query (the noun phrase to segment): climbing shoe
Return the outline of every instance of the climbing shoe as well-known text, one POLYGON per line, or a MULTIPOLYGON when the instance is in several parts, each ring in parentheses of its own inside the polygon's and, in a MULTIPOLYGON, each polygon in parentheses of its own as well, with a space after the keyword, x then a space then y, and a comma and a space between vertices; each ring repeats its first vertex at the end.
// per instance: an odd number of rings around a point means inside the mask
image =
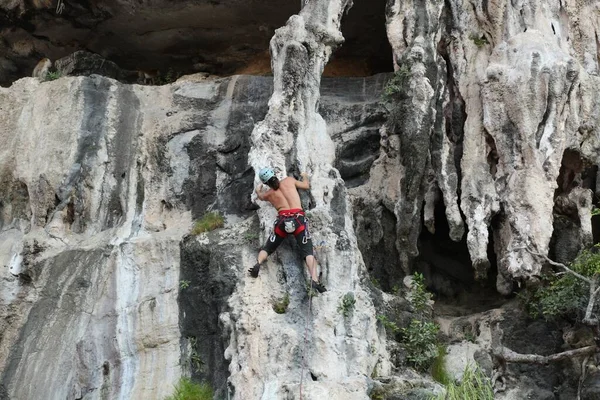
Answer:
POLYGON ((258 263, 256 263, 253 267, 248 270, 248 271, 253 278, 259 277, 258 276, 260 268, 260 264, 258 263))
POLYGON ((311 284, 312 288, 316 290, 320 293, 326 292, 327 290, 321 283, 313 280, 311 280, 311 284))

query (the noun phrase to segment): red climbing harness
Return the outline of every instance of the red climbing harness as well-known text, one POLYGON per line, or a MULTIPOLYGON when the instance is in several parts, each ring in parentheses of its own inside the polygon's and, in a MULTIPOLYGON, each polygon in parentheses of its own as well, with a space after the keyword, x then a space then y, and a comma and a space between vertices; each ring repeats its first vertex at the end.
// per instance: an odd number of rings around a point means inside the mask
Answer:
POLYGON ((289 209, 285 210, 279 211, 277 221, 275 225, 274 231, 278 236, 285 237, 289 234, 296 236, 302 232, 306 229, 305 224, 299 220, 299 217, 305 217, 305 212, 301 209, 289 209))

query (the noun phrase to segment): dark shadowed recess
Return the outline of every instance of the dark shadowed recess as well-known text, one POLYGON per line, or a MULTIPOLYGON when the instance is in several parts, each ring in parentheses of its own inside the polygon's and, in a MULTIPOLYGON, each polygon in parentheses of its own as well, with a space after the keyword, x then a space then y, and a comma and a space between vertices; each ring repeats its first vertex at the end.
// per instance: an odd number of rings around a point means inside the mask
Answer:
MULTIPOLYGON (((177 75, 204 72, 224 76, 237 73, 270 74, 268 57, 269 43, 276 29, 284 25, 290 16, 300 11, 301 0, 279 0, 275 2, 260 0, 178 0, 128 1, 100 0, 96 1, 62 0, 63 7, 60 14, 56 12, 55 2, 47 2, 48 7, 34 8, 31 1, 24 1, 25 9, 0 4, 0 50, 0 85, 8 86, 17 79, 29 75, 40 58, 47 57, 54 61, 80 50, 96 53, 126 70, 157 69, 163 74, 172 69, 177 75)), ((392 70, 392 57, 385 31, 385 0, 354 0, 354 5, 343 18, 342 31, 346 40, 344 46, 335 53, 325 73, 329 76, 364 76, 392 70)))
MULTIPOLYGON (((565 351, 561 330, 561 321, 546 321, 540 318, 532 319, 519 310, 512 310, 504 317, 504 321, 501 325, 504 332, 503 339, 503 344, 512 350, 524 354, 533 354, 548 355, 565 351)), ((576 399, 579 376, 568 366, 578 362, 574 360, 543 365, 512 363, 507 364, 507 375, 517 377, 523 380, 525 387, 529 386, 536 389, 529 394, 526 398, 549 399, 576 399)), ((597 397, 582 396, 581 399, 592 399, 597 397)))
MULTIPOLYGON (((393 71, 393 59, 392 50, 389 44, 385 27, 385 16, 386 0, 354 0, 352 7, 342 19, 341 29, 345 40, 343 46, 334 53, 330 61, 331 67, 346 63, 361 62, 365 64, 365 75, 371 75, 379 73, 393 71)), ((336 68, 332 68, 324 75, 329 76, 336 76, 336 68)), ((338 75, 352 76, 352 74, 344 73, 338 75)))
MULTIPOLYGON (((187 343, 191 343, 191 353, 182 359, 182 364, 190 365, 193 380, 209 382, 215 390, 215 398, 227 398, 227 379, 229 375, 229 361, 224 358, 224 351, 230 341, 219 322, 219 314, 227 310, 227 300, 234 291, 237 278, 231 268, 227 268, 228 264, 238 265, 240 261, 235 258, 230 249, 213 245, 202 245, 193 237, 188 237, 180 243, 181 258, 179 306, 180 316, 180 328, 184 347, 187 343)), ((181 351, 184 355, 189 352, 181 351)))
MULTIPOLYGON (((267 103, 272 91, 273 85, 272 78, 240 76, 236 81, 227 115, 228 121, 224 132, 225 140, 219 145, 214 145, 214 122, 210 118, 199 120, 195 128, 201 132, 186 147, 190 159, 189 176, 183 183, 183 200, 191 210, 194 219, 201 218, 209 209, 217 209, 223 212, 240 215, 248 215, 257 207, 249 201, 253 188, 254 172, 248 164, 248 154, 250 147, 250 136, 255 124, 263 119, 268 109, 267 103), (226 176, 222 187, 217 190, 216 183, 218 171, 226 176)), ((231 81, 227 79, 220 85, 219 94, 221 101, 225 101, 227 88, 231 81)), ((219 104, 211 104, 210 108, 217 108, 219 104)))
POLYGON ((399 258, 398 252, 395 244, 396 240, 396 217, 392 212, 381 206, 380 210, 375 210, 369 207, 365 207, 360 201, 355 207, 355 211, 360 208, 362 212, 355 214, 357 243, 360 250, 372 283, 376 286, 380 287, 383 291, 390 292, 396 287, 401 287, 404 274, 398 262, 399 258))
POLYGON ((386 121, 387 112, 381 103, 381 94, 391 74, 384 73, 364 78, 323 78, 321 82, 321 97, 319 107, 319 112, 327 123, 329 134, 336 144, 336 156, 334 164, 348 188, 354 187, 364 184, 369 179, 371 165, 379 157, 380 147, 380 129, 386 121))
MULTIPOLYGON (((554 193, 553 226, 553 233, 550 245, 549 257, 563 263, 569 263, 577 256, 582 246, 582 239, 580 233, 581 224, 576 203, 568 199, 569 193, 576 188, 591 189, 593 204, 598 205, 597 176, 598 167, 586 161, 576 149, 566 149, 563 154, 559 175, 557 179, 557 188, 554 193)), ((600 217, 595 215, 592 219, 593 242, 597 243, 600 239, 600 217)))
POLYGON ((493 226, 490 226, 488 250, 487 254, 490 264, 486 280, 478 281, 474 280, 474 272, 466 242, 466 231, 459 243, 452 241, 449 236, 449 227, 445 213, 445 206, 442 200, 436 204, 434 213, 435 217, 435 233, 430 233, 425 226, 422 226, 419 242, 419 254, 414 264, 414 271, 423 273, 429 290, 436 294, 436 301, 461 305, 471 304, 475 296, 479 301, 471 308, 477 311, 484 311, 503 301, 496 291, 497 260, 493 248, 493 226))

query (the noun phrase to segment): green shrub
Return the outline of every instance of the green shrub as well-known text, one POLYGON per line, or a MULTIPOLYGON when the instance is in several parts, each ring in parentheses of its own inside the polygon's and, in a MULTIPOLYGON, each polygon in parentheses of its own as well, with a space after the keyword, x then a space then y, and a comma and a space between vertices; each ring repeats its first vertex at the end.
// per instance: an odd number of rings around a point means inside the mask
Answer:
POLYGON ((439 395, 435 400, 494 400, 494 394, 491 382, 479 368, 472 368, 468 364, 464 371, 462 380, 459 385, 451 381, 446 387, 447 392, 446 395, 439 395))
POLYGON ((167 397, 166 400, 212 400, 213 396, 213 391, 210 385, 206 383, 199 384, 193 382, 188 378, 184 378, 182 377, 179 381, 175 387, 175 393, 171 396, 167 397))
POLYGON ((188 280, 181 280, 180 283, 180 289, 183 290, 189 287, 191 282, 188 280))
POLYGON ((272 306, 274 311, 279 314, 282 314, 286 312, 290 302, 289 295, 287 292, 284 297, 280 300, 279 301, 275 301, 272 306))
POLYGON ((371 277, 371 279, 370 280, 374 287, 379 288, 377 289, 381 289, 381 286, 379 282, 375 277, 371 277))
POLYGON ((193 228, 191 232, 192 235, 197 235, 201 233, 211 231, 215 229, 220 228, 224 226, 224 218, 219 213, 215 212, 209 212, 204 215, 201 219, 196 221, 193 228))
POLYGON ((409 326, 401 329, 402 338, 401 342, 407 354, 407 361, 416 369, 420 371, 425 371, 430 367, 434 360, 438 355, 438 351, 437 334, 439 330, 439 326, 433 322, 418 320, 420 319, 412 319, 409 326))
POLYGON ((376 388, 372 390, 370 394, 370 399, 373 400, 385 400, 385 395, 382 390, 376 388))
POLYGON ((431 368, 431 374, 434 379, 438 382, 444 385, 450 384, 452 380, 448 373, 445 369, 445 360, 447 353, 447 348, 443 345, 438 345, 438 355, 433 361, 431 368))
POLYGON ((47 73, 45 81, 52 81, 57 79, 61 77, 61 73, 58 71, 52 71, 47 73))
POLYGON ((259 234, 258 233, 248 232, 243 235, 245 241, 250 242, 257 240, 259 238, 259 234))
POLYGON ((432 296, 426 289, 423 275, 420 273, 415 273, 413 276, 413 285, 408 299, 414 310, 416 312, 420 314, 427 310, 430 301, 432 296))
POLYGON ((405 87, 408 82, 411 75, 410 66, 404 64, 395 72, 393 76, 386 84, 383 90, 382 99, 385 102, 390 102, 394 100, 397 95, 405 91, 407 87, 405 87))
POLYGON ((386 329, 386 330, 390 330, 393 334, 401 330, 400 329, 395 322, 390 321, 385 315, 377 315, 377 320, 379 320, 386 329))
MULTIPOLYGON (((532 317, 542 316, 546 319, 552 319, 557 317, 569 315, 576 316, 582 316, 588 303, 589 295, 589 287, 588 283, 568 272, 564 272, 559 275, 554 275, 543 279, 544 284, 538 288, 530 292, 526 292, 520 296, 525 303, 527 310, 532 317)), ((590 250, 584 250, 580 254, 570 265, 570 269, 585 277, 597 279, 600 274, 600 254, 590 250)))
POLYGON ((190 343, 191 351, 189 359, 190 365, 194 371, 198 372, 202 372, 202 370, 204 363, 198 352, 197 347, 197 337, 188 337, 189 343, 190 343))
POLYGON ((473 33, 469 37, 474 43, 478 48, 480 48, 487 44, 489 44, 489 42, 485 36, 486 35, 483 35, 479 36, 473 33))
POLYGON ((356 302, 354 296, 351 292, 348 292, 342 297, 340 305, 338 306, 338 310, 344 317, 348 317, 353 310, 356 302))

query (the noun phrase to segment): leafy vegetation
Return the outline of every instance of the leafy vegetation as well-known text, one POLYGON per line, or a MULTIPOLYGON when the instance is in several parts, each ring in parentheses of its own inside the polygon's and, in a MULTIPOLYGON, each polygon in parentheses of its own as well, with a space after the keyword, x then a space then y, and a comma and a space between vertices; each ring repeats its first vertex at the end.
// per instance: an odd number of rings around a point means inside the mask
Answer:
POLYGON ((472 33, 469 37, 474 43, 478 48, 480 48, 488 44, 489 44, 489 42, 485 36, 485 35, 482 34, 481 36, 477 35, 474 33, 472 33))
POLYGON ((449 375, 444 366, 447 353, 446 346, 442 345, 438 345, 438 355, 433 361, 431 368, 431 374, 434 379, 438 382, 444 385, 449 385, 453 379, 449 375))
POLYGON ((61 77, 61 73, 58 71, 52 71, 47 73, 45 81, 52 81, 57 79, 61 77))
POLYGON ((402 344, 407 353, 407 361, 416 369, 422 371, 426 371, 432 364, 435 358, 438 357, 438 350, 437 335, 439 330, 439 326, 433 322, 416 319, 412 319, 409 326, 401 329, 402 339, 402 344))
POLYGON ((356 300, 355 299, 353 294, 349 292, 342 297, 340 305, 338 306, 338 310, 345 318, 349 316, 353 310, 355 305, 356 300))
POLYGON ((175 387, 175 391, 173 395, 166 398, 165 400, 212 400, 213 396, 213 391, 210 385, 206 383, 199 384, 191 381, 189 378, 181 378, 175 387))
MULTIPOLYGON (((557 317, 569 315, 582 317, 588 303, 590 295, 589 288, 589 283, 572 273, 566 272, 543 278, 543 285, 531 292, 527 292, 521 296, 530 315, 534 317, 542 316, 546 319, 553 319, 557 317)), ((596 281, 600 278, 600 253, 596 244, 595 249, 585 250, 569 265, 570 270, 584 278, 596 281)))
POLYGON ((370 394, 370 399, 373 400, 383 400, 385 399, 385 395, 384 394, 381 390, 377 389, 373 389, 370 394))
POLYGON ((407 363, 416 369, 423 372, 429 369, 437 358, 441 356, 443 363, 443 355, 439 352, 446 349, 438 343, 439 325, 433 322, 430 304, 432 299, 432 294, 427 291, 423 274, 415 273, 412 278, 412 283, 407 298, 414 313, 412 318, 408 326, 401 328, 395 322, 385 315, 377 315, 377 318, 385 328, 395 336, 406 352, 406 359, 407 363))
POLYGON ((468 364, 464 371, 462 380, 458 385, 452 381, 446 385, 447 394, 443 395, 439 395, 435 400, 494 400, 494 394, 492 385, 490 381, 478 367, 472 368, 468 364))
POLYGON ((287 292, 283 298, 279 300, 274 302, 272 306, 274 311, 278 314, 283 314, 286 312, 290 302, 289 293, 288 294, 287 292))
POLYGON ((386 330, 390 330, 393 334, 401 330, 400 329, 395 322, 391 321, 384 315, 377 315, 377 320, 379 320, 386 329, 386 330))
POLYGON ((381 286, 379 282, 375 277, 371 277, 370 280, 373 285, 374 286, 379 289, 381 289, 381 286))
POLYGON ((187 288, 190 284, 191 282, 188 280, 181 280, 180 283, 180 289, 183 290, 187 288))
POLYGON ((248 232, 246 233, 245 233, 243 237, 245 241, 250 242, 257 240, 259 238, 259 234, 258 233, 248 232))
POLYGON ((193 228, 191 232, 192 235, 198 235, 204 232, 212 231, 213 230, 224 226, 224 218, 219 213, 215 212, 209 212, 204 215, 201 219, 196 221, 193 228))
POLYGON ((407 353, 407 361, 416 369, 422 371, 426 370, 431 366, 438 355, 439 343, 438 345, 437 335, 439 331, 439 326, 430 319, 429 306, 432 297, 431 293, 427 291, 423 275, 419 273, 414 273, 412 280, 412 284, 408 299, 415 313, 416 317, 411 320, 409 326, 401 329, 401 342, 407 353))
POLYGON ((312 287, 311 283, 309 281, 305 286, 306 292, 308 297, 313 297, 318 295, 318 291, 312 287))
POLYGON ((407 84, 411 75, 410 66, 404 63, 394 74, 393 76, 387 83, 383 90, 382 99, 384 103, 388 103, 394 101, 397 95, 405 91, 406 89, 405 85, 407 84))
POLYGON ((188 339, 190 343, 191 350, 190 359, 190 364, 196 372, 201 372, 204 362, 200 356, 197 351, 197 338, 195 337, 188 337, 188 339))
POLYGON ((472 343, 476 343, 476 338, 475 334, 471 331, 466 331, 464 335, 465 339, 466 340, 472 343))
POLYGON ((409 301, 411 305, 416 313, 423 314, 427 310, 432 297, 431 293, 427 291, 425 284, 424 277, 421 273, 415 273, 412 280, 413 286, 411 291, 409 295, 409 301))

